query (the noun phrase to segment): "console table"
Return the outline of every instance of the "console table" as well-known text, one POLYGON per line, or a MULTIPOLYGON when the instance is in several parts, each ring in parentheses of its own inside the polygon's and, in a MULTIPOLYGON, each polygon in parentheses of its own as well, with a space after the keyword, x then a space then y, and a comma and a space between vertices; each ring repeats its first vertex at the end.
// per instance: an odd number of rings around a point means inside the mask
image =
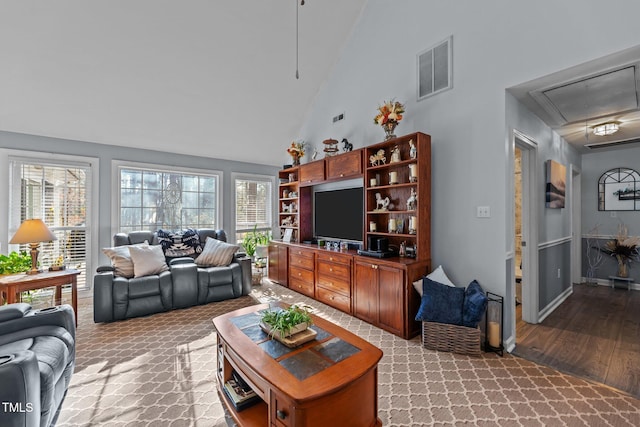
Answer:
POLYGON ((58 306, 61 302, 62 290, 62 286, 67 285, 71 285, 72 299, 72 305, 74 312, 76 325, 77 327, 77 277, 80 273, 80 270, 70 269, 56 271, 45 271, 38 274, 30 275, 22 273, 3 276, 0 276, 0 289, 7 294, 6 301, 9 305, 18 301, 17 295, 21 292, 40 289, 51 287, 55 287, 55 302, 58 306))
POLYGON ((259 327, 260 311, 287 307, 282 303, 253 306, 234 311, 215 318, 213 322, 217 332, 218 385, 220 398, 239 426, 272 426, 283 427, 306 426, 382 426, 381 422, 377 416, 377 365, 382 356, 382 351, 361 338, 330 322, 313 315, 313 328, 317 333, 316 339, 293 349, 289 348, 270 338, 259 327), (227 399, 223 389, 225 382, 231 378, 233 370, 244 379, 262 400, 255 405, 238 412, 227 399))
POLYGON ((634 279, 629 277, 609 276, 610 284, 612 288, 615 288, 615 283, 617 282, 621 282, 626 283, 627 287, 627 290, 630 290, 632 282, 633 283, 634 283, 634 279))

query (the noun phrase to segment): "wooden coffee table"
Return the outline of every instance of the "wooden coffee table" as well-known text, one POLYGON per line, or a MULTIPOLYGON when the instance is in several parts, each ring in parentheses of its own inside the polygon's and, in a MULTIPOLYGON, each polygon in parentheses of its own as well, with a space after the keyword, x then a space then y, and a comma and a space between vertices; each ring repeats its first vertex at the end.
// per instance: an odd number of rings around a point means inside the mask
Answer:
POLYGON ((282 427, 305 426, 382 426, 377 414, 377 365, 382 356, 382 351, 359 337, 332 323, 313 315, 313 327, 318 333, 315 340, 291 349, 268 337, 259 327, 260 311, 271 308, 275 309, 287 307, 282 303, 264 304, 245 308, 216 317, 213 322, 217 331, 218 367, 218 385, 220 397, 239 426, 275 426, 282 427), (232 371, 237 372, 251 387, 262 400, 257 404, 238 412, 234 408, 223 391, 224 383, 232 377, 232 371))
POLYGON ((70 269, 58 271, 45 271, 39 274, 29 275, 22 273, 3 276, 0 276, 0 293, 6 293, 6 302, 9 304, 17 302, 17 295, 25 291, 41 289, 49 287, 55 287, 55 301, 56 305, 61 304, 62 286, 67 285, 71 285, 72 299, 72 305, 75 316, 75 322, 77 327, 77 276, 80 274, 80 270, 70 269))

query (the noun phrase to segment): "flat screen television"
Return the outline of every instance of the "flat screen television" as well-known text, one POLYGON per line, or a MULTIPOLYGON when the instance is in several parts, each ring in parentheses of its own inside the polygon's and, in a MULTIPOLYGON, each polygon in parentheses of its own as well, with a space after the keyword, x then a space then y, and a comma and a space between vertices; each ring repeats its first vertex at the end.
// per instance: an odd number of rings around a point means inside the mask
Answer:
POLYGON ((350 188, 324 191, 316 191, 314 194, 314 235, 316 238, 348 240, 358 242, 363 242, 363 224, 364 218, 363 187, 350 188))

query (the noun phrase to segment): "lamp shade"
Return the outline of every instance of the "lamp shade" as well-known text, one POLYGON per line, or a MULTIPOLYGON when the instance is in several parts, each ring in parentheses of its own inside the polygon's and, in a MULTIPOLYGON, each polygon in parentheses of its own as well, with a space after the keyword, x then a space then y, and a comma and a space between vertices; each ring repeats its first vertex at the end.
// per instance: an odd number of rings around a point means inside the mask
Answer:
POLYGON ((26 244, 40 242, 47 242, 56 240, 55 236, 48 228, 41 219, 30 219, 23 221, 15 234, 9 242, 11 244, 26 244))

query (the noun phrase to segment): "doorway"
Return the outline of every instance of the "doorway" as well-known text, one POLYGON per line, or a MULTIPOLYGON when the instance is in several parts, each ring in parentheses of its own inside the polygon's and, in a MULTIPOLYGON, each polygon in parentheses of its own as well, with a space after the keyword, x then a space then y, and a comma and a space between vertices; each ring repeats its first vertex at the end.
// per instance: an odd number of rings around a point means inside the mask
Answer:
POLYGON ((514 213, 513 223, 514 227, 514 270, 512 284, 512 296, 513 312, 516 325, 516 343, 517 341, 517 327, 520 322, 538 323, 538 241, 536 212, 537 200, 536 193, 537 173, 537 143, 520 132, 514 130, 513 157, 514 189, 513 193, 514 213))

